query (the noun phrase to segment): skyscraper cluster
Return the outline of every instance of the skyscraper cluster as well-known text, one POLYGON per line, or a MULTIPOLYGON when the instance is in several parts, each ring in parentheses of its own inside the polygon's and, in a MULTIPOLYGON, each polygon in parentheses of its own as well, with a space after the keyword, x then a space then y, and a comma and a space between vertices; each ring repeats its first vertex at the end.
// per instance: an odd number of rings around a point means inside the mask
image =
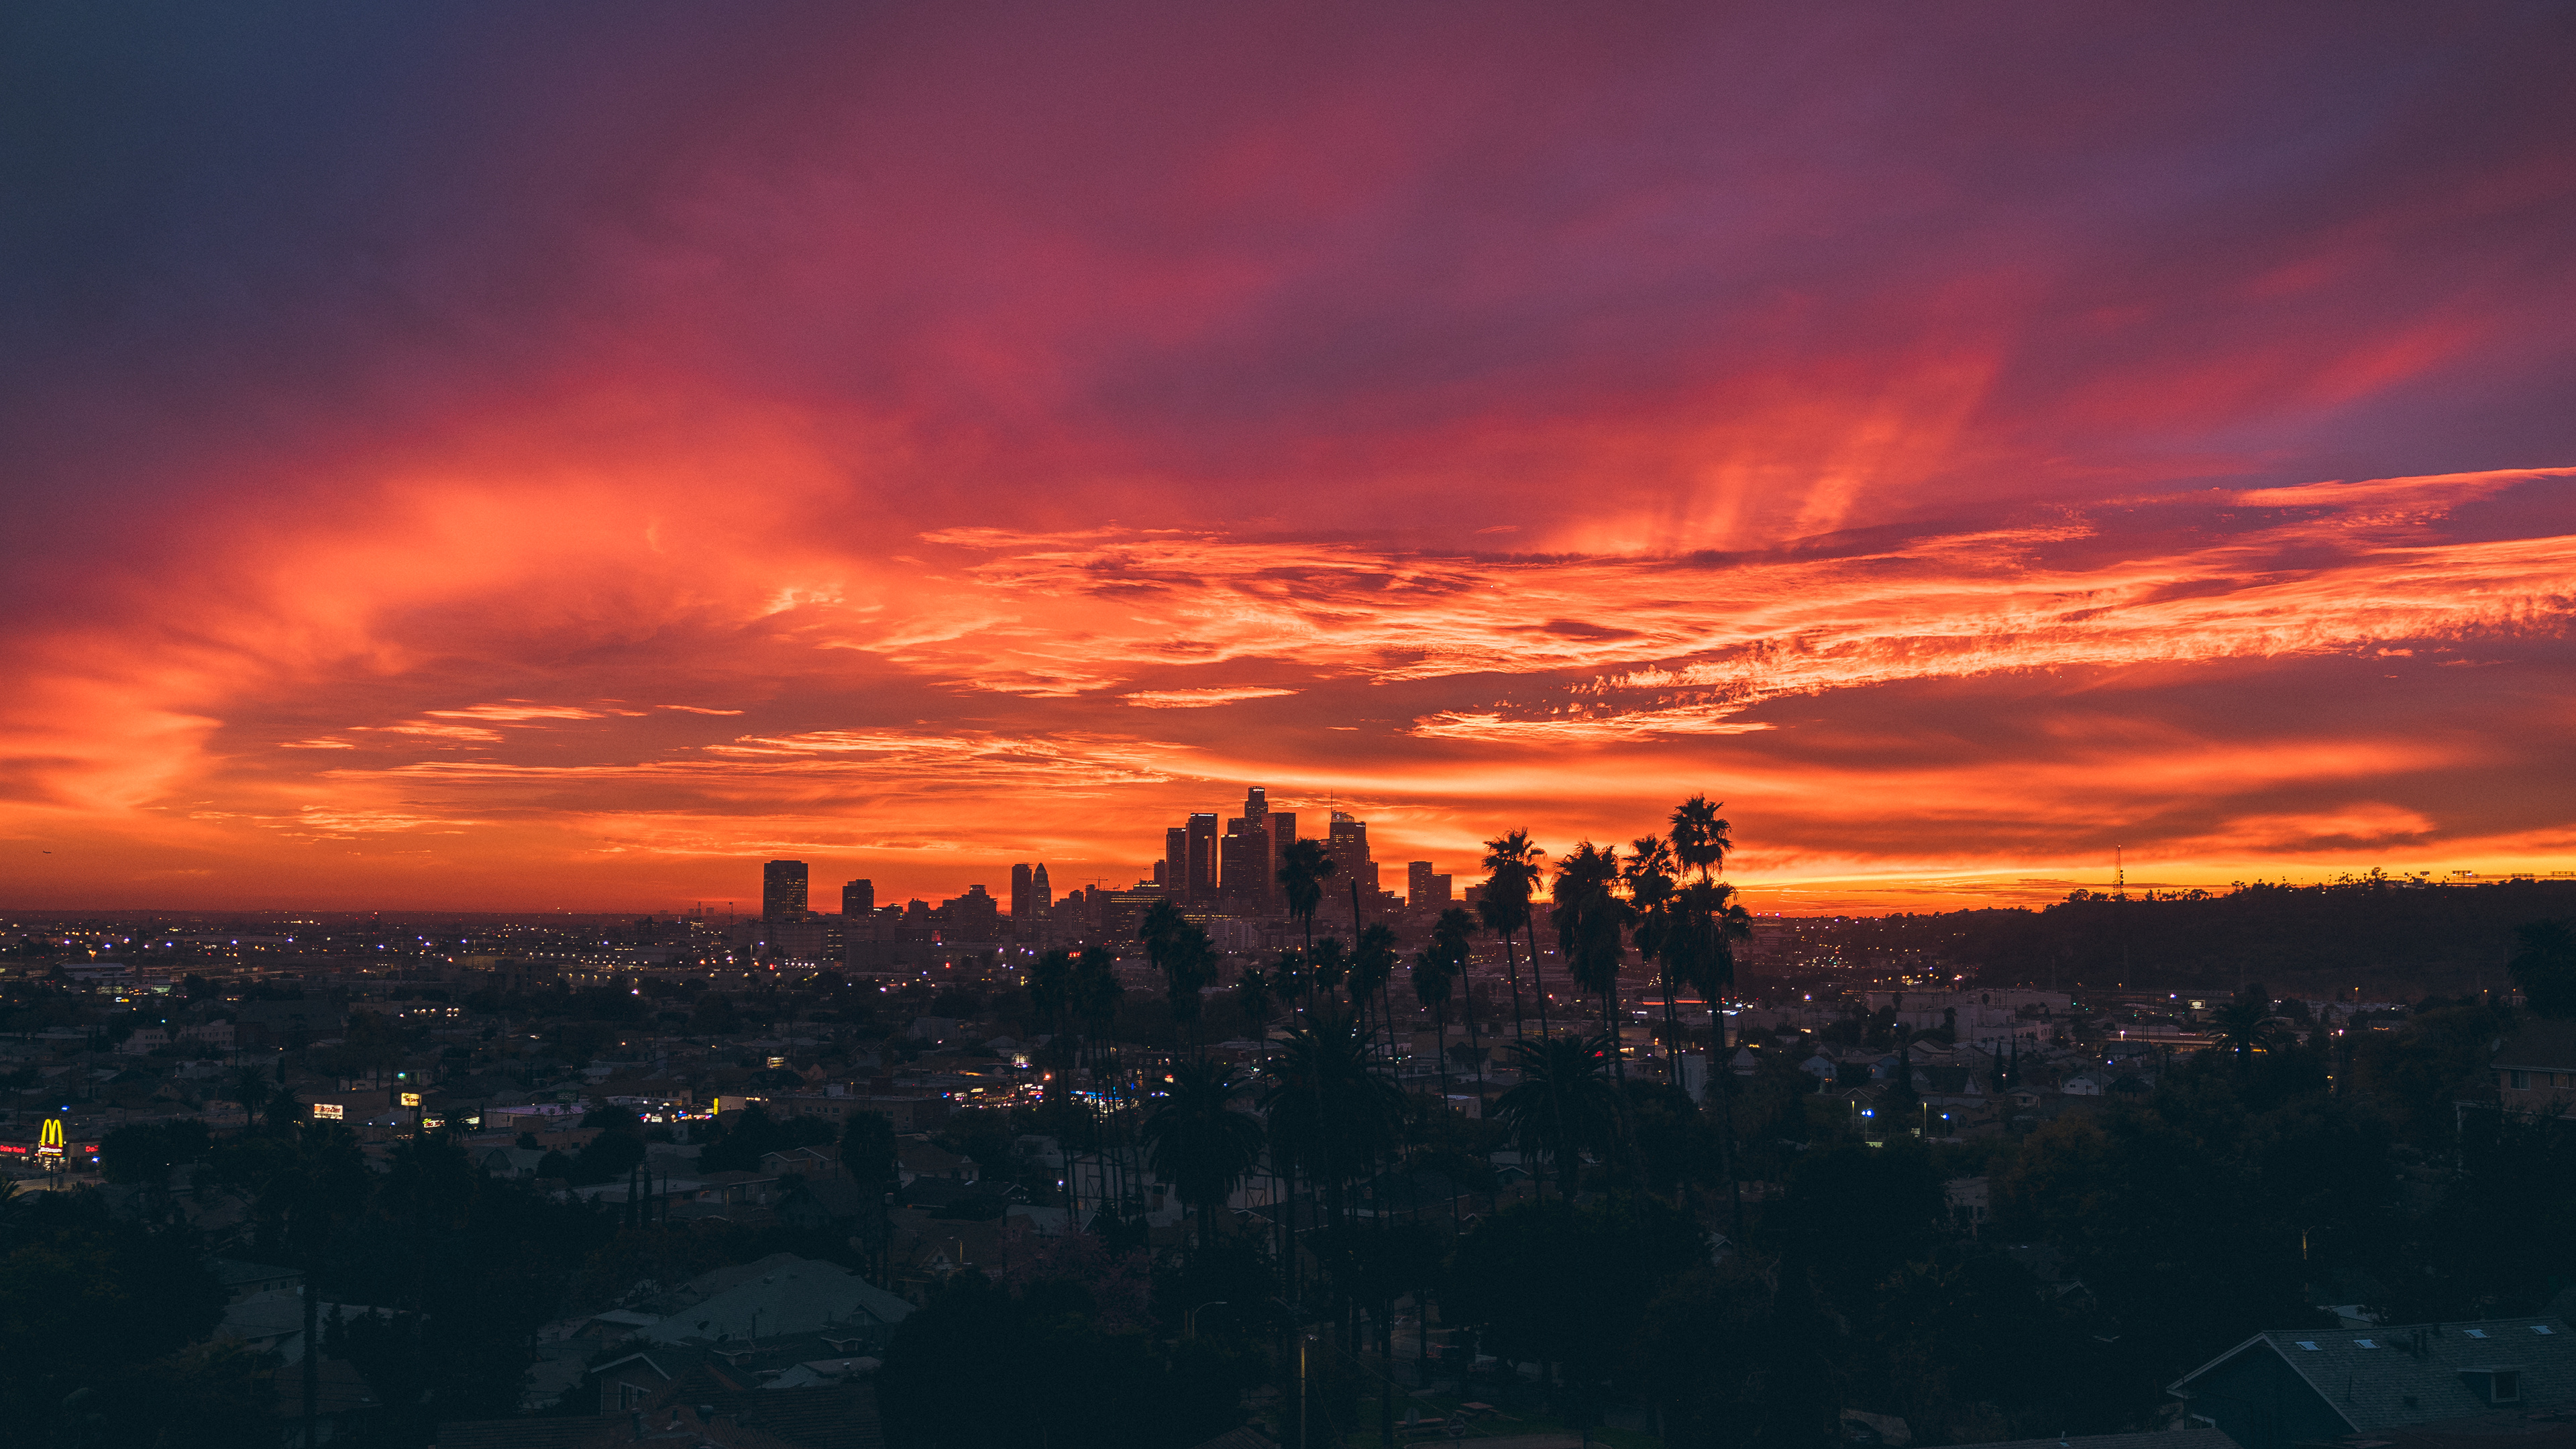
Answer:
MULTIPOLYGON (((765 863, 758 948, 783 959, 840 960, 857 969, 892 968, 957 950, 1042 949, 1088 942, 1130 942, 1143 915, 1156 901, 1173 900, 1218 935, 1222 949, 1251 949, 1283 929, 1289 905, 1279 878, 1288 850, 1300 839, 1297 813, 1271 810, 1265 787, 1248 787, 1239 815, 1196 812, 1165 831, 1163 854, 1148 878, 1127 889, 1088 884, 1057 897, 1045 862, 1012 864, 1007 903, 977 885, 935 906, 921 900, 880 906, 872 879, 850 880, 841 889, 840 912, 830 916, 812 909, 807 862, 783 859, 765 863)), ((1397 909, 1435 912, 1453 903, 1452 879, 1422 860, 1406 864, 1403 900, 1382 889, 1365 822, 1345 811, 1332 810, 1318 846, 1332 865, 1326 910, 1346 930, 1356 904, 1372 919, 1397 909)))

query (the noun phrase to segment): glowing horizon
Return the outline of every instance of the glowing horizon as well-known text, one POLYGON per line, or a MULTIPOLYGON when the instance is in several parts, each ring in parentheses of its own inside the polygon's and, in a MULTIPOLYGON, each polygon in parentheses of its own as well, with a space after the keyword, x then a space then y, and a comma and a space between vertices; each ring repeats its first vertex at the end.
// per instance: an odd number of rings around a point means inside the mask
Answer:
POLYGON ((1765 912, 2036 902, 2107 884, 2116 846, 2133 885, 2576 869, 2569 620, 2576 584, 2576 188, 2560 19, 2510 10, 2346 18, 2328 47, 2298 15, 2076 16, 2039 6, 1837 23, 1755 11, 1658 18, 1321 12, 1294 22, 1138 8, 538 17, 500 8, 277 25, 178 14, 147 37, 58 16, 32 34, 47 127, 15 190, 0 439, 14 558, 0 631, 0 908, 666 910, 755 899, 761 859, 807 858, 820 900, 849 877, 935 901, 1044 860, 1058 889, 1147 872, 1167 825, 1267 786, 1275 809, 1362 815, 1390 885, 1418 858, 1467 882, 1481 838, 1524 826, 1551 850, 1654 831, 1683 795, 1724 799, 1741 847, 1729 873, 1765 912))

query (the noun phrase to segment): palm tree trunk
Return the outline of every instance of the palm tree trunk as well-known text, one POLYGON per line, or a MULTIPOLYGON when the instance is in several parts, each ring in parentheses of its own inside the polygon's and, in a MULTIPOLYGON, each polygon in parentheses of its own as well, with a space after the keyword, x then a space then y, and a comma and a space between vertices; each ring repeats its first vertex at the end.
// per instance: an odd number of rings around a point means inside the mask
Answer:
POLYGON ((1507 968, 1507 979, 1510 984, 1513 1008, 1513 1021, 1515 1042, 1522 1040, 1522 1013, 1513 943, 1509 932, 1504 932, 1502 938, 1506 948, 1507 968))
POLYGON ((1543 975, 1539 962, 1539 949, 1535 940, 1534 914, 1525 924, 1526 936, 1532 956, 1533 981, 1532 987, 1538 1009, 1542 1040, 1546 1038, 1549 1032, 1547 1008, 1547 998, 1543 985, 1543 975))

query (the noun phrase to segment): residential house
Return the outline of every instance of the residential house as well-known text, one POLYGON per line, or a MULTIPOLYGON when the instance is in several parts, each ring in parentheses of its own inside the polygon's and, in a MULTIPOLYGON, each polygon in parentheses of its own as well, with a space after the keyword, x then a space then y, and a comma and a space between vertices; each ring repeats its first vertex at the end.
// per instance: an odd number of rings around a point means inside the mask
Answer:
POLYGON ((881 1347, 895 1325, 912 1311, 908 1302, 829 1262, 791 1258, 764 1273, 681 1310, 642 1330, 639 1336, 650 1343, 749 1342, 779 1335, 834 1332, 855 1343, 881 1347))
POLYGON ((2514 1411, 2530 1413, 2576 1404, 2576 1333, 2559 1319, 2537 1317, 2351 1329, 2281 1330, 2257 1334, 2185 1375, 2167 1388, 2191 1421, 2221 1429, 2245 1449, 2279 1449, 2354 1436, 2383 1436, 2392 1430, 2514 1411))
POLYGON ((2499 1102, 2506 1112, 2522 1116, 2559 1116, 2576 1106, 2576 1020, 2535 1020, 2524 1025, 2499 1044, 2490 1062, 2499 1102))

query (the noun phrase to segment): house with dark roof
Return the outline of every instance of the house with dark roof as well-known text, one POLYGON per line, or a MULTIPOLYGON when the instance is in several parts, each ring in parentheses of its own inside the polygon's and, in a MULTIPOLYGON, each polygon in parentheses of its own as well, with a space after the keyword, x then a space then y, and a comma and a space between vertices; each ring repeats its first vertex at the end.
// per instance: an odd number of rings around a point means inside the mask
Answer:
POLYGON ((2499 1044, 2490 1062, 2500 1105, 2506 1112, 2526 1116, 2557 1116, 2576 1108, 2576 1020, 2535 1020, 2524 1025, 2499 1044))
POLYGON ((2191 1421, 2220 1429, 2246 1449, 2281 1449, 2520 1409, 2529 1412, 2576 1403, 2576 1332, 2560 1319, 2540 1317, 2353 1329, 2267 1331, 2244 1341, 2168 1386, 2191 1421))

